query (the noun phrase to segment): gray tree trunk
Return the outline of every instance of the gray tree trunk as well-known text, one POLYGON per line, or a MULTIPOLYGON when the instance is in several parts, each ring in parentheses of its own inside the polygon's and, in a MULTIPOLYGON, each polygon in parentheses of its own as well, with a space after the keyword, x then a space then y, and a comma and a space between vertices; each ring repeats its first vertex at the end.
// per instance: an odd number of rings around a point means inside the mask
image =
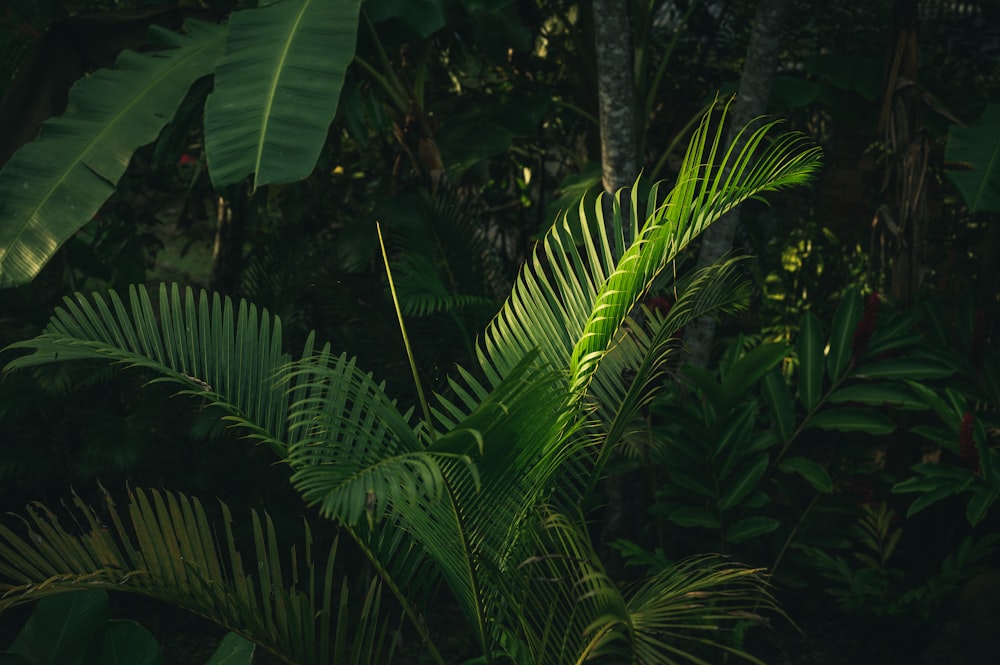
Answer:
MULTIPOLYGON (((594 27, 602 165, 602 179, 605 192, 609 194, 633 185, 638 173, 636 141, 635 104, 635 88, 633 82, 633 50, 631 34, 629 0, 592 0, 594 27)), ((624 572, 624 560, 609 548, 609 543, 626 535, 631 530, 626 527, 626 516, 639 516, 640 510, 636 508, 635 492, 628 493, 627 488, 635 488, 635 483, 629 483, 623 473, 611 473, 606 480, 607 504, 605 509, 599 548, 608 570, 613 577, 620 578, 624 572)), ((605 195, 603 205, 606 224, 610 224, 613 207, 613 198, 605 195)), ((626 237, 626 247, 631 239, 626 237)))
MULTIPOLYGON (((791 0, 760 0, 744 63, 736 100, 730 111, 727 144, 731 144, 739 130, 748 123, 766 112, 781 45, 785 20, 791 0)), ((739 207, 709 227, 702 237, 702 243, 697 262, 699 268, 712 264, 732 249, 740 218, 739 207)), ((715 334, 715 320, 710 317, 703 317, 688 327, 685 336, 689 363, 704 368, 708 362, 715 334)))
POLYGON ((633 184, 637 174, 636 139, 634 110, 635 100, 633 77, 633 53, 628 0, 593 0, 593 8, 598 90, 599 116, 602 157, 602 178, 605 191, 611 193, 633 184))

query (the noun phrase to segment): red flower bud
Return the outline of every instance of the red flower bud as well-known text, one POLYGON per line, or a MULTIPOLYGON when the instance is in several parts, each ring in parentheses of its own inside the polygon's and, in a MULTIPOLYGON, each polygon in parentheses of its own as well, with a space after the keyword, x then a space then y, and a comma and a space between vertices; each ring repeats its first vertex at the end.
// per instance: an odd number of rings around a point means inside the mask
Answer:
POLYGON ((958 434, 959 458, 965 463, 967 467, 974 471, 978 471, 979 467, 979 455, 974 438, 974 416, 971 412, 967 412, 963 415, 958 434))
POLYGON ((871 338, 875 330, 877 318, 881 300, 879 291, 874 291, 866 302, 864 311, 861 319, 854 330, 853 342, 852 363, 857 361, 866 351, 871 338))

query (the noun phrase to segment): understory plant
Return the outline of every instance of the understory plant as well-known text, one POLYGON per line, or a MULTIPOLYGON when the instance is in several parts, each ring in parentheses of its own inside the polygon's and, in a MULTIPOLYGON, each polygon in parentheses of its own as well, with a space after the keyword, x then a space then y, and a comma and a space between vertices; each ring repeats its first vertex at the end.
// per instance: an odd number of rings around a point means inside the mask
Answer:
POLYGON ((655 495, 649 503, 650 526, 642 541, 617 543, 631 563, 656 569, 683 553, 711 548, 768 565, 780 586, 811 586, 818 576, 845 612, 866 617, 913 613, 926 619, 939 609, 947 594, 978 573, 997 550, 987 520, 998 491, 998 452, 988 432, 996 431, 1000 380, 996 354, 986 347, 984 315, 966 307, 950 333, 932 300, 915 309, 901 310, 875 292, 864 298, 853 288, 842 295, 829 326, 812 313, 802 315, 794 343, 750 341, 739 335, 713 369, 685 366, 650 407, 647 430, 630 449, 636 464, 655 478, 655 495), (917 515, 933 507, 947 511, 949 528, 936 548, 898 548, 905 534, 921 532, 917 515))
POLYGON ((677 331, 697 316, 737 309, 744 294, 737 258, 706 268, 677 285, 678 300, 666 316, 636 321, 632 315, 657 276, 715 219, 749 197, 803 182, 818 168, 818 152, 799 134, 772 135, 774 122, 746 132, 735 148, 726 149, 707 115, 693 137, 673 189, 652 188, 646 205, 638 201, 637 188, 617 194, 607 216, 600 205, 554 224, 521 272, 505 304, 478 340, 474 367, 457 368, 445 393, 425 396, 416 370, 417 405, 400 405, 353 359, 309 338, 296 359, 283 349, 281 320, 251 305, 172 285, 66 298, 42 334, 10 348, 30 352, 7 363, 7 372, 57 362, 103 360, 152 372, 203 404, 210 404, 252 442, 271 448, 303 498, 362 551, 376 574, 359 595, 348 590, 344 576, 334 570, 334 553, 317 557, 309 535, 287 563, 269 519, 253 516, 250 529, 257 561, 244 559, 228 528, 220 541, 198 500, 169 493, 134 490, 128 508, 77 506, 77 525, 69 530, 42 506, 28 511, 29 536, 7 527, 0 531, 0 609, 79 588, 130 591, 172 601, 218 622, 291 663, 385 662, 391 613, 378 608, 385 594, 393 596, 436 663, 454 660, 437 646, 427 610, 435 589, 445 590, 466 621, 482 661, 561 665, 596 660, 620 663, 698 662, 702 648, 717 648, 755 659, 726 644, 718 629, 775 607, 759 571, 710 556, 678 563, 625 590, 608 576, 588 533, 586 510, 610 460, 658 389, 677 331))

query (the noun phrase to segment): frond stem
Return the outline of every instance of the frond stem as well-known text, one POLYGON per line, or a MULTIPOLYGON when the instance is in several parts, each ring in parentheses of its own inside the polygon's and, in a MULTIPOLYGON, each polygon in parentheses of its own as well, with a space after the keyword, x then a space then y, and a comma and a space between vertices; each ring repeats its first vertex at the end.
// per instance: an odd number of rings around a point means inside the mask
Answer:
POLYGON ((406 330, 397 294, 395 287, 387 254, 381 230, 380 222, 376 221, 376 228, 383 259, 387 274, 390 291, 401 333, 422 411, 424 416, 424 420, 427 425, 432 443, 436 438, 428 403, 420 379, 412 348, 406 330))

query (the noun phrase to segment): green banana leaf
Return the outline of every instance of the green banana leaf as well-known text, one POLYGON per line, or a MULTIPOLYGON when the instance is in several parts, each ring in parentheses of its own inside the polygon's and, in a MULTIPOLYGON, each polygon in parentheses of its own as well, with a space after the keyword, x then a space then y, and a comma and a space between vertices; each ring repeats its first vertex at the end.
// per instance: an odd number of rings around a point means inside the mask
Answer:
POLYGON ((990 104, 979 118, 966 127, 954 126, 949 132, 945 156, 947 163, 964 166, 966 170, 951 170, 945 171, 958 189, 969 208, 970 212, 1000 212, 1000 104, 990 104))
POLYGON ((348 64, 353 60, 358 22, 359 0, 290 0, 255 9, 234 12, 230 20, 225 56, 218 62, 214 90, 206 102, 206 149, 210 175, 216 188, 239 181, 252 173, 254 190, 262 184, 302 180, 312 172, 334 116, 348 64))
POLYGON ((67 113, 44 123, 39 138, 19 150, 0 173, 0 288, 22 285, 33 279, 66 240, 91 219, 113 192, 136 149, 153 141, 169 121, 194 81, 210 73, 215 62, 223 53, 225 28, 191 20, 180 35, 155 26, 150 30, 151 40, 165 48, 154 53, 139 54, 128 50, 119 57, 113 69, 100 70, 78 82, 71 88, 67 113))

